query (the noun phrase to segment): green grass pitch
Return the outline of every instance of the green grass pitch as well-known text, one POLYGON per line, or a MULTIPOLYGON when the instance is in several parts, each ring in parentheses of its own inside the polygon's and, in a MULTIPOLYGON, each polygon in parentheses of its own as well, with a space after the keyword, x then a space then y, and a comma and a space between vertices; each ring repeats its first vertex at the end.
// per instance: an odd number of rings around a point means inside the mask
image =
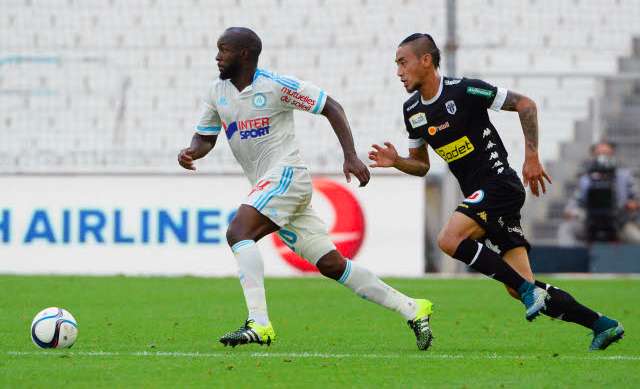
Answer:
POLYGON ((240 286, 236 279, 92 277, 40 277, 0 276, 0 387, 106 387, 181 387, 288 387, 299 388, 324 387, 454 387, 458 388, 517 387, 640 387, 639 311, 640 279, 599 280, 555 280, 555 284, 570 291, 577 299, 622 321, 627 332, 625 339, 603 352, 587 352, 591 337, 587 329, 542 317, 532 323, 525 322, 523 306, 506 295, 499 283, 483 279, 445 280, 419 279, 388 279, 390 284, 410 295, 430 298, 436 304, 432 323, 436 339, 430 351, 418 352, 412 332, 399 316, 360 299, 336 283, 321 278, 270 279, 266 281, 271 318, 279 339, 270 347, 254 345, 226 349, 216 341, 219 335, 240 325, 246 314, 240 286), (31 343, 28 327, 35 313, 48 306, 60 306, 69 310, 79 322, 79 338, 72 350, 40 350, 31 343))

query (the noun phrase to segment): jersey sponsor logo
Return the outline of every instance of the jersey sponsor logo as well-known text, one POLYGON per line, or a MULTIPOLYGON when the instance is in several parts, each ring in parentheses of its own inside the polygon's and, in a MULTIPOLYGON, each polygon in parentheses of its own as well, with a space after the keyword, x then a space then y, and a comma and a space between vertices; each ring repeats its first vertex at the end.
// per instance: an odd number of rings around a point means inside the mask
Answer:
POLYGON ((266 106, 267 100, 265 95, 261 93, 257 93, 253 98, 253 104, 255 108, 262 108, 266 106))
POLYGON ((417 106, 419 102, 417 99, 413 104, 406 108, 407 113, 408 112, 417 106))
POLYGON ((437 132, 441 131, 450 127, 450 125, 448 121, 438 126, 432 126, 428 128, 428 131, 429 135, 434 136, 437 132))
POLYGON ((463 200, 464 203, 475 204, 482 202, 485 196, 484 191, 482 190, 477 190, 469 196, 463 200))
POLYGON ((309 111, 316 105, 316 100, 309 96, 301 93, 297 91, 291 89, 287 87, 282 87, 281 90, 282 95, 281 100, 283 103, 292 105, 297 108, 304 111, 309 111))
POLYGON ((413 115, 409 118, 409 121, 411 125, 414 129, 427 124, 427 119, 425 113, 421 112, 420 112, 413 115))
POLYGON ((455 102, 452 100, 450 100, 445 103, 445 105, 446 109, 449 114, 453 115, 457 112, 457 108, 455 102))
POLYGON ((236 122, 233 122, 228 125, 224 122, 222 122, 222 125, 225 131, 226 136, 228 140, 230 140, 238 129, 237 124, 236 122))
POLYGON ((467 94, 475 95, 487 98, 492 98, 494 95, 494 91, 486 89, 469 86, 466 90, 467 94))
POLYGON ((473 145, 467 136, 465 136, 457 140, 439 148, 434 150, 448 163, 450 163, 454 161, 464 157, 474 151, 475 149, 473 145))
POLYGON ((515 233, 521 236, 524 236, 523 232, 521 228, 522 227, 517 226, 513 226, 513 227, 508 226, 507 229, 508 232, 511 233, 515 233))
MULTIPOLYGON (((353 260, 358 253, 363 243, 365 232, 365 218, 363 210, 358 200, 350 190, 334 181, 327 179, 313 179, 313 188, 327 199, 335 211, 336 218, 333 226, 329 232, 330 237, 339 252, 345 257, 353 260)), ((284 260, 290 265, 304 272, 318 272, 317 268, 301 257, 294 251, 299 238, 295 231, 282 228, 278 234, 272 234, 274 245, 284 260)))
POLYGON ((235 133, 239 131, 241 140, 247 139, 258 138, 269 134, 270 126, 270 122, 268 117, 260 117, 258 118, 250 119, 229 123, 231 124, 222 123, 226 133, 227 139, 231 139, 235 133))
POLYGON ((455 79, 445 80, 444 83, 446 85, 455 85, 461 82, 461 79, 457 78, 459 79, 455 79))

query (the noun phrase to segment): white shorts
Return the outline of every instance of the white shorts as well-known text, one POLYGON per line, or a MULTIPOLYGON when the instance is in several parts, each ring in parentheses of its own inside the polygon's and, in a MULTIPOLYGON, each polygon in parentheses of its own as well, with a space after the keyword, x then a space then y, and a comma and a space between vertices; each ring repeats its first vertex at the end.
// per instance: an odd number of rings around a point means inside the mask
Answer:
POLYGON ((302 167, 281 166, 273 169, 260 178, 243 203, 251 206, 267 217, 280 227, 279 234, 285 244, 297 254, 315 265, 320 258, 336 248, 330 239, 326 225, 317 215, 311 206, 312 190, 312 183, 308 168, 302 167))

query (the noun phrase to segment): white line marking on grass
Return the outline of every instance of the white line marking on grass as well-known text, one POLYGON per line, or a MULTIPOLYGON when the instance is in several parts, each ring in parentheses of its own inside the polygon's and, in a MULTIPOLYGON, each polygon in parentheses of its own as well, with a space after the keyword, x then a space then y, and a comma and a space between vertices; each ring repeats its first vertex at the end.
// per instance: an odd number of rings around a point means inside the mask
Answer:
POLYGON ((121 356, 149 357, 190 358, 233 358, 238 357, 271 358, 295 358, 328 359, 353 359, 357 358, 372 359, 420 359, 443 360, 461 359, 482 360, 544 360, 551 359, 574 360, 630 361, 640 361, 640 356, 610 355, 593 355, 585 356, 571 355, 554 357, 550 355, 509 355, 487 354, 478 355, 425 353, 417 354, 383 354, 367 353, 363 354, 347 353, 342 354, 305 352, 259 352, 247 353, 217 352, 206 353, 194 352, 164 352, 160 351, 152 352, 147 351, 131 352, 85 351, 46 351, 9 351, 5 354, 12 356, 64 356, 108 357, 121 356))

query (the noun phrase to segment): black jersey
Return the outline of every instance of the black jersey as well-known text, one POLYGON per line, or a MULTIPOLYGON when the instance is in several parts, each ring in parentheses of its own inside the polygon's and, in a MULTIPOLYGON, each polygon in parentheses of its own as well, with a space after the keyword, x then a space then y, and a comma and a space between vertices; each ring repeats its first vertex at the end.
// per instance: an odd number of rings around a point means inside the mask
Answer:
POLYGON ((419 92, 414 93, 404 104, 403 110, 406 128, 409 134, 409 147, 419 147, 425 142, 448 163, 450 169, 457 179, 465 196, 469 196, 486 182, 502 175, 516 175, 515 171, 509 167, 506 150, 500 137, 488 116, 488 109, 500 110, 505 100, 507 91, 480 80, 462 78, 458 79, 443 77, 440 81, 439 91, 435 97, 428 101, 422 99, 419 92))

